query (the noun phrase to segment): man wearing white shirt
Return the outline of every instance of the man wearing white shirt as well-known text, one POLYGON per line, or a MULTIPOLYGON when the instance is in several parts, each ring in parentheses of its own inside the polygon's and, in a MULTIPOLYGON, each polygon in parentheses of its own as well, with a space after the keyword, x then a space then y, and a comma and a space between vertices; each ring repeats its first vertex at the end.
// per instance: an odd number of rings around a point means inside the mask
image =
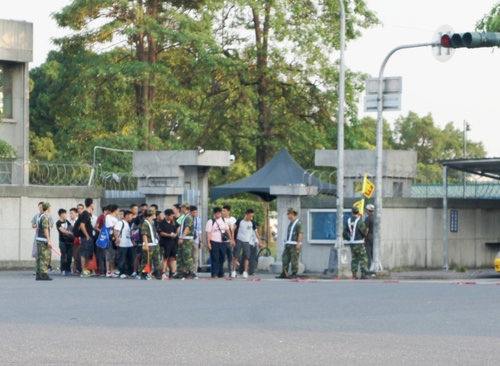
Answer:
POLYGON ((235 224, 236 244, 234 252, 233 267, 231 274, 232 279, 236 277, 236 271, 240 258, 243 259, 244 267, 243 278, 248 278, 249 261, 251 249, 251 245, 259 245, 258 237, 259 235, 254 220, 253 222, 254 212, 252 209, 248 209, 243 219, 238 220, 235 224))
POLYGON ((213 219, 208 220, 205 228, 207 241, 207 246, 210 251, 211 259, 211 278, 224 278, 224 271, 225 245, 224 234, 229 235, 229 227, 228 225, 222 216, 222 209, 216 206, 213 210, 213 219))
POLYGON ((135 252, 131 236, 130 224, 132 223, 134 215, 132 211, 128 210, 124 212, 124 219, 118 222, 114 227, 114 234, 116 238, 116 245, 118 248, 118 265, 120 273, 120 278, 124 279, 132 275, 134 266, 135 252))
POLYGON ((105 251, 106 265, 106 277, 110 277, 115 278, 119 276, 119 272, 115 268, 115 263, 117 255, 117 250, 114 246, 113 238, 115 225, 119 222, 118 217, 119 209, 116 204, 112 204, 108 206, 109 213, 105 216, 105 226, 109 232, 110 241, 108 246, 105 251))

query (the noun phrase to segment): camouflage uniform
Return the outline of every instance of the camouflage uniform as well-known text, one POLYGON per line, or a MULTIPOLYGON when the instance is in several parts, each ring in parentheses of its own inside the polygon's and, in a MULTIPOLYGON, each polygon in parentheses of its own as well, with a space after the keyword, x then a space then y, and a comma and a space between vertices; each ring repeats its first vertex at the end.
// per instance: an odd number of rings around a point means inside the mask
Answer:
POLYGON ((292 271, 293 275, 296 275, 299 269, 299 261, 300 251, 296 247, 299 234, 303 232, 302 227, 302 223, 297 219, 297 223, 290 221, 287 230, 287 241, 285 245, 284 251, 282 255, 283 272, 282 274, 286 277, 288 276, 288 272, 290 261, 292 265, 292 271), (292 233, 289 232, 293 229, 292 233))
POLYGON ((368 259, 365 247, 362 243, 361 245, 351 245, 351 254, 352 258, 351 263, 351 270, 353 274, 353 277, 356 277, 357 270, 359 265, 361 273, 361 277, 365 277, 368 267, 368 259))
POLYGON ((36 261, 36 274, 37 278, 39 278, 47 276, 49 263, 51 256, 51 251, 48 245, 48 239, 49 238, 45 237, 44 229, 50 229, 50 225, 49 218, 47 214, 43 214, 39 216, 37 227, 37 238, 36 242, 38 253, 36 261))
MULTIPOLYGON (((140 229, 141 235, 146 235, 148 240, 149 253, 149 257, 151 268, 154 268, 154 272, 157 276, 161 272, 160 255, 160 246, 158 245, 158 241, 156 237, 156 229, 154 224, 145 219, 141 225, 140 229), (151 234, 154 234, 153 238, 151 234)), ((139 273, 143 273, 143 271, 148 262, 148 257, 147 252, 143 244, 143 253, 139 273)))
POLYGON ((351 252, 351 270, 353 274, 353 278, 357 276, 358 266, 360 267, 361 277, 362 278, 366 277, 366 273, 368 268, 368 259, 363 239, 366 235, 367 229, 366 225, 362 218, 353 215, 348 220, 345 226, 343 235, 344 239, 349 240, 346 244, 350 244, 351 252))
POLYGON ((193 249, 194 237, 194 217, 190 214, 186 214, 182 220, 179 235, 183 242, 179 244, 177 256, 177 267, 180 272, 190 273, 190 274, 194 273, 194 266, 192 253, 193 249), (187 235, 183 238, 183 233, 186 227, 189 227, 189 231, 187 235))

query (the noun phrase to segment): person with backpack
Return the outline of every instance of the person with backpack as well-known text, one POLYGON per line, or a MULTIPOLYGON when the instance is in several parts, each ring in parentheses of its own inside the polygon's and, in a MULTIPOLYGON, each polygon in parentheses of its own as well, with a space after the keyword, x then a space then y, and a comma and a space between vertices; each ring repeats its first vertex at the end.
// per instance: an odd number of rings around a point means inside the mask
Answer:
POLYGON ((95 234, 94 238, 95 242, 95 250, 96 260, 98 268, 96 271, 96 275, 106 275, 106 250, 109 244, 109 230, 102 230, 106 228, 106 217, 110 214, 109 206, 105 206, 102 210, 103 212, 97 218, 95 226, 94 225, 95 234))
POLYGON ((205 229, 206 234, 207 246, 210 252, 211 264, 211 278, 224 278, 224 263, 226 247, 226 242, 230 240, 229 225, 222 216, 222 209, 216 206, 213 210, 213 218, 207 221, 205 229))
POLYGON ((240 257, 243 261, 244 268, 243 274, 243 278, 248 278, 249 261, 251 250, 251 245, 259 245, 258 237, 259 236, 255 222, 253 221, 254 215, 254 210, 249 208, 246 212, 244 217, 235 223, 234 228, 236 243, 233 254, 234 255, 233 264, 233 270, 230 277, 235 278, 238 264, 240 261, 240 257))
POLYGON ((354 206, 351 210, 351 214, 348 218, 344 226, 343 237, 347 242, 344 243, 351 246, 351 268, 354 280, 357 276, 358 266, 360 267, 361 276, 360 279, 367 279, 367 268, 368 260, 366 250, 364 244, 364 239, 367 233, 367 228, 365 223, 361 216, 358 207, 354 206))
POLYGON ((118 217, 119 211, 119 207, 115 204, 110 204, 108 207, 108 214, 106 215, 103 230, 105 229, 108 231, 109 241, 107 247, 105 249, 106 271, 106 278, 116 278, 120 275, 120 271, 115 269, 117 268, 115 266, 117 255, 116 239, 114 233, 114 229, 119 221, 118 217))
POLYGON ((118 257, 118 267, 120 274, 120 278, 124 279, 132 275, 134 268, 134 263, 135 251, 131 237, 131 231, 130 226, 133 220, 134 213, 127 209, 123 214, 123 219, 117 222, 114 227, 114 235, 116 238, 116 242, 118 257))

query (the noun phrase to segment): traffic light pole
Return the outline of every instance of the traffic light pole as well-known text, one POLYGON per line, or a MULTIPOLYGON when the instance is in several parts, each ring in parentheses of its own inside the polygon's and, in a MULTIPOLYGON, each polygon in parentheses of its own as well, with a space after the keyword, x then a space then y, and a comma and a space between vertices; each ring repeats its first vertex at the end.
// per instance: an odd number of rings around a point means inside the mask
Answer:
POLYGON ((432 42, 428 43, 412 44, 399 46, 390 51, 385 58, 380 68, 378 79, 377 108, 377 120, 376 143, 376 175, 375 206, 375 210, 373 258, 373 265, 372 270, 376 272, 384 271, 380 262, 379 253, 381 242, 381 221, 383 190, 383 181, 382 177, 383 173, 383 92, 384 88, 383 81, 385 67, 390 57, 396 52, 403 49, 406 49, 433 46, 440 46, 441 42, 432 42))

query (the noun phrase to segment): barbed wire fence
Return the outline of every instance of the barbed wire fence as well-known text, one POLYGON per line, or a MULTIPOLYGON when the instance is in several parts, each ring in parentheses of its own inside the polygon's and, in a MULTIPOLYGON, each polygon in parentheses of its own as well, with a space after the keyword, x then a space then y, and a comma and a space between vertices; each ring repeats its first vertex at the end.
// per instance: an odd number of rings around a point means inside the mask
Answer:
MULTIPOLYGON (((87 186, 91 175, 95 174, 92 180, 92 186, 103 188, 110 191, 137 191, 137 178, 133 176, 131 172, 122 172, 104 171, 100 163, 96 165, 93 173, 91 164, 80 164, 31 161, 29 165, 29 179, 30 185, 41 186, 87 186)), ((465 176, 465 181, 455 178, 448 186, 448 197, 453 198, 478 199, 500 199, 500 182, 495 180, 489 180, 469 174, 465 176)), ((392 171, 392 177, 383 177, 396 183, 398 180, 410 182, 411 191, 404 196, 415 198, 443 198, 443 186, 442 181, 432 181, 421 175, 410 174, 404 169, 399 172, 392 171)), ((304 172, 303 185, 312 185, 314 177, 320 181, 320 191, 324 184, 336 184, 335 169, 331 170, 308 169, 304 172)), ((11 184, 12 168, 16 162, 12 160, 0 160, 0 184, 6 185, 11 184)), ((361 182, 365 173, 346 178, 361 182)), ((368 178, 373 181, 375 177, 373 174, 368 174, 368 178)))

